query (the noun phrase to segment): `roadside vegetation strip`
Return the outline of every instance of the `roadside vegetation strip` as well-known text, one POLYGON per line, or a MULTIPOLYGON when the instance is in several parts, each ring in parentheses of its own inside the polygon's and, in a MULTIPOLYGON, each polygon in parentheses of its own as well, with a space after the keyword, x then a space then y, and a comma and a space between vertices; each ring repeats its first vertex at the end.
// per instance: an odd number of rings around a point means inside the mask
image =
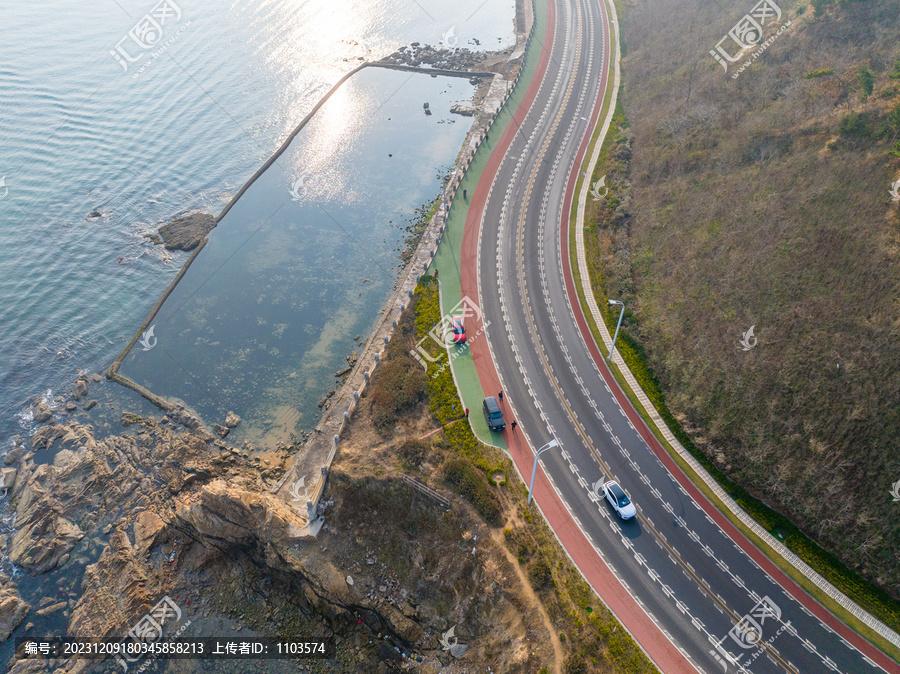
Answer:
MULTIPOLYGON (((489 476, 496 471, 506 472, 508 468, 508 459, 504 454, 492 449, 489 456, 481 449, 485 446, 475 435, 469 424, 449 424, 459 417, 460 412, 465 410, 449 367, 440 368, 440 362, 431 365, 426 379, 429 403, 432 414, 436 420, 444 426, 445 436, 465 456, 471 460, 489 476)), ((416 299, 415 308, 417 334, 420 338, 428 334, 434 325, 439 323, 442 317, 437 283, 433 276, 422 276, 415 292, 416 299)))
POLYGON ((462 420, 467 418, 464 416, 450 421, 418 438, 418 440, 423 440, 432 436, 436 434, 448 426, 462 420))
MULTIPOLYGON (((833 555, 820 547, 785 517, 770 508, 731 480, 696 447, 667 407, 659 382, 649 365, 642 345, 629 333, 628 326, 634 324, 635 317, 626 310, 626 319, 619 333, 616 349, 653 406, 675 438, 737 504, 771 535, 781 540, 786 547, 833 586, 896 632, 900 626, 900 603, 847 567, 833 555)), ((896 659, 900 653, 897 645, 855 616, 757 535, 730 510, 666 439, 629 387, 621 371, 616 366, 612 370, 624 392, 663 446, 701 491, 752 541, 784 571, 841 619, 896 659)), ((609 193, 592 216, 585 212, 584 245, 590 285, 606 328, 611 333, 615 328, 619 313, 610 312, 599 261, 598 218, 610 216, 620 202, 621 191, 614 181, 608 187, 609 193)), ((609 352, 585 297, 575 242, 577 231, 577 200, 573 200, 569 234, 571 268, 582 309, 598 347, 605 353, 609 352)), ((615 149, 620 135, 628 125, 620 102, 614 111, 613 123, 604 138, 594 138, 592 143, 603 143, 590 182, 608 174, 611 168, 610 155, 615 149)), ((580 177, 575 192, 589 187, 580 177)))

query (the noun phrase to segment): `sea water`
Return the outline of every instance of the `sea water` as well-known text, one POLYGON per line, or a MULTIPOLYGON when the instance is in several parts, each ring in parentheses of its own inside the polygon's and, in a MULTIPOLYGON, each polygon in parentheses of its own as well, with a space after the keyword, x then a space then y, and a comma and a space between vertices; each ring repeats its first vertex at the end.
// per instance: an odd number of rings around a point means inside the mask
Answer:
POLYGON ((269 447, 314 426, 319 414, 317 403, 337 382, 333 374, 348 365, 347 356, 358 350, 377 319, 397 277, 399 257, 415 207, 434 199, 472 121, 449 113, 451 105, 471 99, 475 87, 464 78, 435 77, 379 68, 365 68, 340 87, 271 167, 243 195, 209 236, 209 241, 154 318, 143 342, 134 345, 119 372, 161 396, 182 400, 209 422, 223 424, 230 410, 244 419, 229 441, 246 440, 269 447))
MULTIPOLYGON (((124 70, 114 54, 119 46, 132 58, 138 53, 129 35, 159 3, 125 0, 117 3, 5 3, 0 11, 0 422, 0 452, 6 452, 15 435, 32 431, 30 403, 39 396, 65 395, 79 371, 104 371, 129 340, 188 256, 153 245, 143 236, 177 215, 198 209, 217 214, 338 79, 364 59, 374 60, 414 41, 437 45, 452 28, 452 43, 475 49, 503 48, 513 44, 513 0, 461 0, 450 5, 439 0, 392 0, 361 2, 326 0, 255 2, 178 2, 180 18, 169 12, 156 48, 124 70), (102 217, 86 217, 96 209, 102 217)), ((315 298, 310 306, 320 322, 310 329, 317 335, 343 311, 351 311, 347 287, 315 298)), ((420 109, 432 80, 417 77, 395 93, 391 103, 420 109)), ((366 238, 366 256, 389 268, 395 237, 366 238)), ((383 145, 356 148, 360 155, 383 159, 392 150, 373 134, 364 141, 383 145)), ((355 179, 347 194, 400 174, 355 179)), ((362 276, 361 260, 341 259, 347 278, 362 276)), ((363 294, 374 306, 388 294, 390 283, 383 277, 378 286, 383 294, 363 294)), ((324 280, 332 261, 325 256, 321 269, 306 268, 305 275, 324 280)), ((437 164, 448 165, 458 149, 445 145, 437 164)), ((373 206, 378 214, 396 222, 401 216, 398 210, 373 206)), ((319 142, 335 142, 341 135, 321 131, 319 142)), ((374 109, 358 110, 360 124, 374 109)), ((336 124, 345 124, 351 117, 330 116, 336 124)), ((332 372, 321 370, 326 391, 332 372)), ((369 89, 365 101, 376 100, 380 94, 369 89)), ((371 85, 352 84, 352 92, 371 85)))

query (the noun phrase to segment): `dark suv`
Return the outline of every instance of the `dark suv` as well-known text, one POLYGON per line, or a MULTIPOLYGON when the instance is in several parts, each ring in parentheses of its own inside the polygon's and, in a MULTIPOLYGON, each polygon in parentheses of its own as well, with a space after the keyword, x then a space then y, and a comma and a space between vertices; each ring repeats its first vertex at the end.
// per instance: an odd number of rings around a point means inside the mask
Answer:
POLYGON ((500 431, 504 430, 506 424, 503 418, 503 414, 495 397, 486 397, 483 402, 483 410, 486 421, 490 429, 494 431, 500 431))

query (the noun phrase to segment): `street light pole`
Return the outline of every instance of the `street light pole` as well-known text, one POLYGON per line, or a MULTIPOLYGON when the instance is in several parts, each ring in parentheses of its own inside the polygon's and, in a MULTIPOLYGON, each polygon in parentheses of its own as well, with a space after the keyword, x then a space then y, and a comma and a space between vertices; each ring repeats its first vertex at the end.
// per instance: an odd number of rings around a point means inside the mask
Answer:
POLYGON ((536 475, 536 471, 538 463, 538 458, 542 452, 559 445, 558 440, 554 438, 538 450, 535 455, 533 469, 527 502, 527 505, 530 505, 536 475))
POLYGON ((608 359, 610 363, 612 363, 615 346, 616 341, 617 337, 624 313, 624 303, 620 301, 616 300, 608 300, 610 305, 617 305, 621 306, 620 315, 618 319, 617 325, 614 336, 608 359))

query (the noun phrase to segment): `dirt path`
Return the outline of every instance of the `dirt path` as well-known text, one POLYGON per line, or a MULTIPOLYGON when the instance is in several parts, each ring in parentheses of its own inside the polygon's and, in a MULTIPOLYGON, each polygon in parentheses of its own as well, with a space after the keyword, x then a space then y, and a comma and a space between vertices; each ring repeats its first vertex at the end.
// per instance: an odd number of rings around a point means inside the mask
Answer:
POLYGON ((556 674, 562 674, 562 667, 564 660, 564 654, 559 637, 540 599, 534 591, 529 581, 525 575, 518 561, 510 552, 504 543, 502 531, 491 529, 491 538, 503 552, 518 576, 524 593, 537 607, 543 623, 549 634, 554 654, 554 670, 556 674))

